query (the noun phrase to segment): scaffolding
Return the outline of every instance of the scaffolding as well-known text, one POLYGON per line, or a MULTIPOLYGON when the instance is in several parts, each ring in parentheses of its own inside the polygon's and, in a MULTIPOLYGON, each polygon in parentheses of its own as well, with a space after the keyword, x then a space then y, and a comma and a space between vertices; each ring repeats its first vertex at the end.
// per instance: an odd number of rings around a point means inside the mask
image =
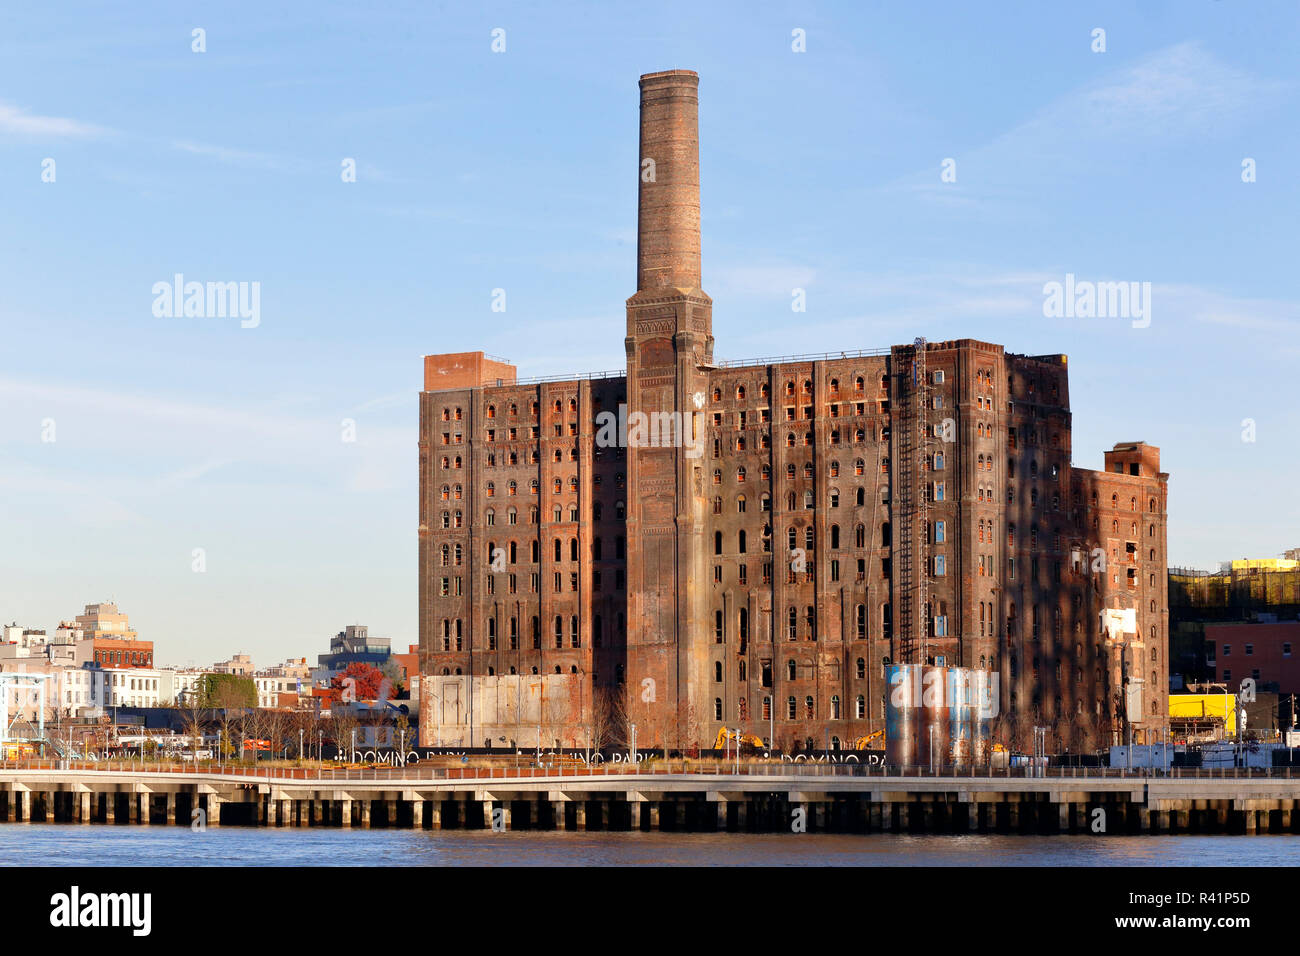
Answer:
POLYGON ((39 742, 43 747, 45 740, 46 682, 52 679, 52 675, 11 672, 0 672, 0 745, 15 742, 39 742), (17 707, 11 718, 10 702, 11 696, 20 695, 25 692, 36 694, 37 733, 34 738, 30 732, 30 725, 23 716, 21 696, 16 697, 17 707), (16 726, 20 721, 28 724, 28 734, 16 734, 16 726))

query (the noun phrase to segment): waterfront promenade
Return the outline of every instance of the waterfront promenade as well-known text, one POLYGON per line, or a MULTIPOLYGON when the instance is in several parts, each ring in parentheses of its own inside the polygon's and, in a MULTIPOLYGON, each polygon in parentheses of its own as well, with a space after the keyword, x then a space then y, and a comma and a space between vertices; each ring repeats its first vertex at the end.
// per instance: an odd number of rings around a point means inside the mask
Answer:
POLYGON ((423 829, 640 830, 756 832, 1069 833, 1300 833, 1300 776, 1292 778, 1290 769, 1136 771, 1069 768, 927 772, 841 764, 685 762, 555 767, 260 767, 196 768, 183 764, 105 765, 53 761, 0 764, 0 821, 23 822, 182 826, 397 827, 423 829))

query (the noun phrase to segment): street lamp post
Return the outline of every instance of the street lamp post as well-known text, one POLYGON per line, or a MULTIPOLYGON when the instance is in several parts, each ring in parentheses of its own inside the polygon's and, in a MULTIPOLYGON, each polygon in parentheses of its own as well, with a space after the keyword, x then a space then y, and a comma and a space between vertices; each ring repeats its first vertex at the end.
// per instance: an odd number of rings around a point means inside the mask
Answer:
POLYGON ((1126 730, 1126 763, 1128 771, 1132 769, 1132 724, 1128 711, 1128 671, 1125 651, 1128 643, 1120 639, 1115 643, 1119 652, 1120 662, 1120 710, 1126 730))

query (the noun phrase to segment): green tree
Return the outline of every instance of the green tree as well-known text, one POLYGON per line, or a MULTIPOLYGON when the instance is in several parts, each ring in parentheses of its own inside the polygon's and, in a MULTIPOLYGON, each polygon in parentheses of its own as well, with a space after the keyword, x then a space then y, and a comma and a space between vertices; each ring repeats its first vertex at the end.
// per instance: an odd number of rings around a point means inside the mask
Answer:
POLYGON ((258 700, 256 686, 252 678, 229 674, 203 674, 198 684, 201 706, 211 708, 253 708, 257 706, 258 700))

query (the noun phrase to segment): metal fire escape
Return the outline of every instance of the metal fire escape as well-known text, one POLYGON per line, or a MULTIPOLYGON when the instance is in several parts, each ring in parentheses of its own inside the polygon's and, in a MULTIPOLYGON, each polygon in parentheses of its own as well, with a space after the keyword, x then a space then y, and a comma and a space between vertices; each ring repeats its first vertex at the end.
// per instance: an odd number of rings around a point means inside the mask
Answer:
POLYGON ((901 375, 894 432, 899 438, 895 452, 897 483, 892 491, 901 526, 896 537, 899 593, 898 658, 899 663, 925 663, 928 657, 927 591, 929 529, 928 524, 928 452, 930 437, 927 412, 929 383, 926 361, 926 340, 918 337, 914 343, 910 372, 901 375))

